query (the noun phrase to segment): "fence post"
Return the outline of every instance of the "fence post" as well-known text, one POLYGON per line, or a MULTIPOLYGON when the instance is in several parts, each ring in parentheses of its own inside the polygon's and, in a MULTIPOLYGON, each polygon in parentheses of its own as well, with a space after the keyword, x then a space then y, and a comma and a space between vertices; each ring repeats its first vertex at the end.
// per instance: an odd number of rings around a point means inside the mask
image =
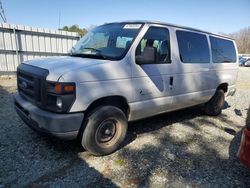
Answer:
POLYGON ((19 51, 19 44, 17 34, 19 33, 16 32, 15 25, 13 28, 14 37, 15 37, 16 48, 16 52, 18 63, 19 64, 20 64, 20 60, 19 51))

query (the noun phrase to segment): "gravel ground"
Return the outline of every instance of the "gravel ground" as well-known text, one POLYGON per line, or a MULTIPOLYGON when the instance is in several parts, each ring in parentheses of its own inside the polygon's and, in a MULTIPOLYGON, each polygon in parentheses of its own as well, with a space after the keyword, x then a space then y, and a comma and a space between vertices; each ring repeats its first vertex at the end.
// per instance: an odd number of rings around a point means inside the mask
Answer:
POLYGON ((34 132, 23 123, 16 114, 13 108, 13 100, 12 95, 16 92, 15 79, 0 79, 0 183, 0 187, 104 187, 227 187, 250 187, 250 170, 246 169, 236 158, 237 149, 240 141, 242 127, 244 126, 247 112, 250 102, 250 68, 240 68, 237 86, 238 90, 235 96, 228 98, 222 114, 217 117, 209 117, 203 114, 200 109, 196 107, 165 114, 139 121, 130 124, 127 139, 122 149, 108 156, 102 157, 95 157, 82 150, 77 141, 63 141, 53 138, 43 137, 34 132))

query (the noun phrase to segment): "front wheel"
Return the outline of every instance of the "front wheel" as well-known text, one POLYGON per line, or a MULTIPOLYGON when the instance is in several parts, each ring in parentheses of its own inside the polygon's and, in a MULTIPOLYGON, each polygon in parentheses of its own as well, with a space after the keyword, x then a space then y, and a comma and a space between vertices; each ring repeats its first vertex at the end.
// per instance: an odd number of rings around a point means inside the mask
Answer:
POLYGON ((220 114, 224 105, 225 101, 225 95, 223 90, 221 89, 217 89, 217 90, 214 95, 210 100, 210 101, 205 104, 205 106, 204 110, 206 114, 212 116, 216 116, 220 114))
POLYGON ((95 155, 106 155, 112 153, 117 150, 125 138, 127 129, 127 119, 123 111, 116 107, 112 106, 104 106, 97 108, 93 111, 89 115, 86 120, 86 127, 82 134, 81 139, 81 143, 84 148, 91 153, 95 155))

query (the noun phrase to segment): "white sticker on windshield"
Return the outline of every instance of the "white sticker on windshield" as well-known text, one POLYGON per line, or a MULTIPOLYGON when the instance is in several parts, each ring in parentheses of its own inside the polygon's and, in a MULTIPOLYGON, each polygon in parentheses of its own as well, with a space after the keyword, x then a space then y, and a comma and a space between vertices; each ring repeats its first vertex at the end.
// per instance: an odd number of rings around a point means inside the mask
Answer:
POLYGON ((122 28, 125 29, 139 29, 141 26, 141 24, 127 24, 122 28))

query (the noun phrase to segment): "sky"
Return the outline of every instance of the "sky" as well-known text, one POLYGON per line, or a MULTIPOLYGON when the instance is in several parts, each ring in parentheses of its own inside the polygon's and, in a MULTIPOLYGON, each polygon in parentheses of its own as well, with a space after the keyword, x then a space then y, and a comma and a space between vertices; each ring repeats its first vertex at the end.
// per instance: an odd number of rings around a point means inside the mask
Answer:
POLYGON ((250 26, 250 0, 166 0, 1 0, 8 23, 44 28, 57 29, 65 25, 69 26, 77 23, 81 27, 88 28, 92 25, 98 25, 109 22, 129 20, 150 20, 161 21, 179 25, 192 27, 216 33, 230 33, 235 32, 243 28, 250 26))

